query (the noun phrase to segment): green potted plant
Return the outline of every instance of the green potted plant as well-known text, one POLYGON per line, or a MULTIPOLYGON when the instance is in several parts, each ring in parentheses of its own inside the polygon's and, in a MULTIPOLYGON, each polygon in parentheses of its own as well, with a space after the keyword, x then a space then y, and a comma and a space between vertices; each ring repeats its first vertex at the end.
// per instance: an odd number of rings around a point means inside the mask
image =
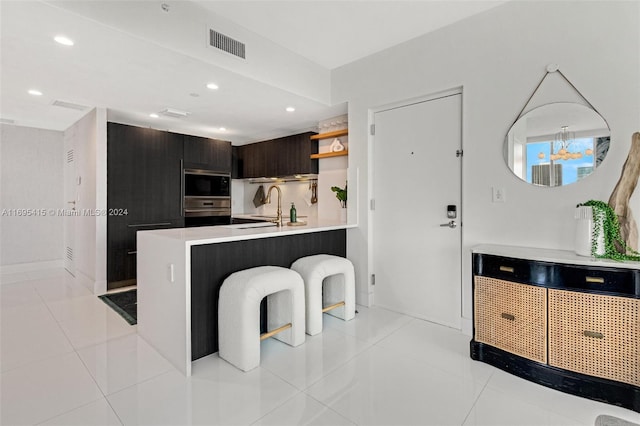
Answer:
POLYGON ((620 235, 620 225, 617 216, 611 206, 604 201, 594 200, 590 200, 577 206, 588 206, 592 208, 594 225, 592 235, 591 253, 594 257, 601 258, 606 258, 616 260, 627 260, 640 261, 640 253, 629 247, 620 235), (604 234, 604 253, 597 253, 598 237, 601 232, 604 234))
POLYGON ((331 190, 336 193, 336 197, 339 201, 341 205, 342 209, 347 207, 347 184, 345 181, 345 185, 344 189, 341 188, 337 186, 333 186, 332 185, 331 190))

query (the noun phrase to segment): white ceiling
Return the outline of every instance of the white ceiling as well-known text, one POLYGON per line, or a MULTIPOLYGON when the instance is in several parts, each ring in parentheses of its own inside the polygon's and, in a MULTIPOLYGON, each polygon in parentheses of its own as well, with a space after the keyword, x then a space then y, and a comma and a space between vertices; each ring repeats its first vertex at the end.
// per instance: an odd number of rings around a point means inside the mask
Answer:
POLYGON ((470 0, 317 0, 299 0, 205 1, 199 2, 209 10, 249 29, 328 69, 333 69, 419 36, 451 24, 504 3, 506 1, 470 0))
POLYGON ((0 119, 14 121, 17 125, 64 130, 80 118, 83 112, 51 105, 56 100, 108 108, 110 120, 230 140, 236 144, 289 134, 313 128, 319 121, 346 113, 346 105, 329 105, 329 74, 331 69, 504 3, 500 1, 376 1, 372 0, 348 1, 297 0, 293 1, 221 1, 151 0, 129 1, 89 0, 12 1, 0 0, 0 66, 0 119), (254 40, 272 48, 275 58, 303 56, 295 63, 303 75, 319 76, 303 86, 287 86, 287 75, 280 76, 269 67, 238 72, 235 62, 205 52, 204 45, 192 50, 182 48, 189 39, 185 11, 206 15, 203 20, 228 28, 245 28, 254 40), (187 118, 150 118, 148 114, 174 107, 191 113, 187 118), (71 47, 58 45, 52 38, 61 33, 70 36, 77 43, 71 47), (221 89, 213 91, 204 88, 212 75, 221 89), (34 88, 43 92, 43 96, 31 96, 26 91, 34 88), (294 113, 284 112, 288 104, 297 107, 294 113), (162 3, 169 5, 169 13, 161 9, 162 3), (167 15, 181 21, 167 21, 167 15))

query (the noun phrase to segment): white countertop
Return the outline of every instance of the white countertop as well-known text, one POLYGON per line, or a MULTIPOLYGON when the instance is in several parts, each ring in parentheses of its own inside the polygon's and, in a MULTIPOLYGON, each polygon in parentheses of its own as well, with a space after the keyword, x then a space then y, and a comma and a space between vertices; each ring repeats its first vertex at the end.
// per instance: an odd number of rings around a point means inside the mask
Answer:
POLYGON ((183 242, 189 246, 244 240, 282 236, 343 229, 354 228, 358 225, 351 225, 334 220, 326 220, 307 218, 302 218, 308 225, 298 226, 286 226, 286 220, 283 220, 284 226, 280 227, 276 226, 260 227, 264 223, 252 224, 241 224, 183 228, 178 228, 143 231, 138 231, 138 235, 151 235, 155 236, 183 242))
POLYGON ((640 262, 630 261, 617 261, 609 259, 600 259, 592 257, 579 256, 574 251, 513 246, 499 245, 483 244, 472 247, 472 253, 479 253, 522 259, 561 263, 593 266, 622 268, 633 269, 640 269, 640 262))

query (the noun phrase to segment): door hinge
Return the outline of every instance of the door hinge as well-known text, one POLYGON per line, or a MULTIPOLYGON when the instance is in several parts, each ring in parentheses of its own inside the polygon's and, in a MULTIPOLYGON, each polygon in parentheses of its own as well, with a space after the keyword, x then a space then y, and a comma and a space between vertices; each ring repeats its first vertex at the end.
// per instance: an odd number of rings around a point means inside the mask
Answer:
POLYGON ((370 127, 370 135, 375 135, 375 124, 371 124, 370 127))
POLYGON ((371 274, 371 285, 375 285, 375 274, 371 274))
POLYGON ((371 199, 370 202, 370 210, 374 211, 375 209, 375 199, 371 199))
POLYGON ((463 150, 459 149, 460 150, 456 150, 456 157, 458 157, 458 158, 463 156, 463 150))

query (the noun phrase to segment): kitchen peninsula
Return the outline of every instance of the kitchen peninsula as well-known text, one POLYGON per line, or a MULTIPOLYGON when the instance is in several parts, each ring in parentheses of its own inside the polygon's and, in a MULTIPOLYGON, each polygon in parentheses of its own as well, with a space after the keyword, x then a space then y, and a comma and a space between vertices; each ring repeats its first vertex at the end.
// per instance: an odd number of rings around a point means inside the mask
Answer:
POLYGON ((185 375, 190 376, 192 361, 218 351, 217 311, 219 289, 224 279, 234 272, 257 266, 270 265, 288 267, 298 258, 321 253, 346 256, 346 229, 354 226, 335 221, 312 219, 304 226, 285 226, 279 227, 269 223, 247 224, 141 231, 137 235, 137 261, 138 333, 185 375))

